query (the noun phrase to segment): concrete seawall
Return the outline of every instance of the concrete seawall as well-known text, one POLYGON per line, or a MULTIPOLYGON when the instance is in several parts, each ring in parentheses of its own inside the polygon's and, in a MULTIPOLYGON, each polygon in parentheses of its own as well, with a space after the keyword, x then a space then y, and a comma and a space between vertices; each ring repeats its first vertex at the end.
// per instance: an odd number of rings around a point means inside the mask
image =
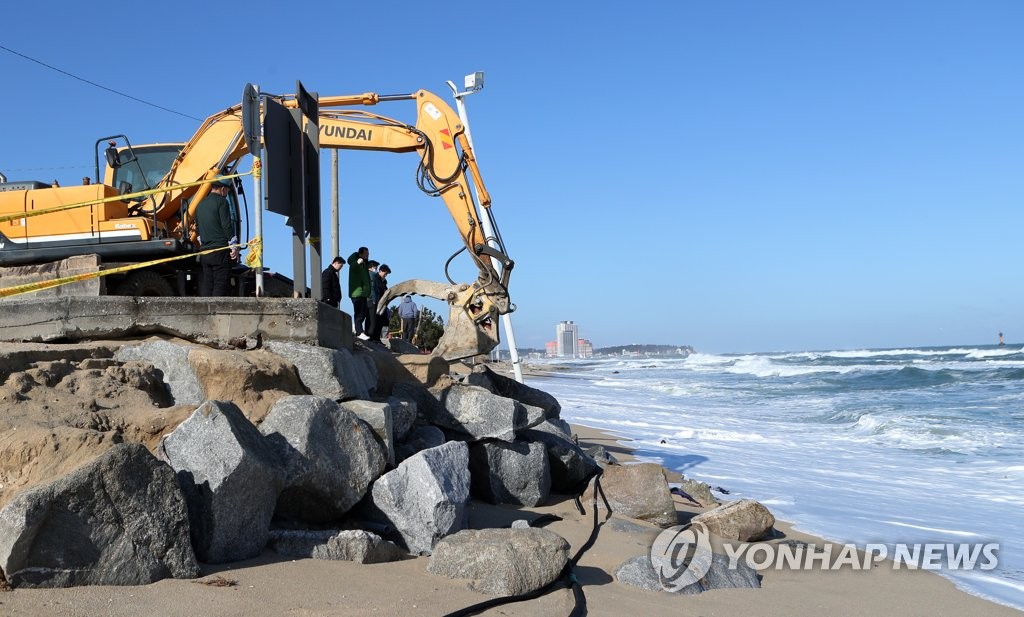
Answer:
POLYGON ((259 340, 291 341, 337 349, 352 349, 351 317, 344 312, 312 299, 273 298, 196 297, 68 296, 70 297, 8 300, 0 302, 0 341, 17 342, 53 342, 125 337, 158 333, 168 334, 199 343, 228 347, 246 346, 246 341, 259 340))

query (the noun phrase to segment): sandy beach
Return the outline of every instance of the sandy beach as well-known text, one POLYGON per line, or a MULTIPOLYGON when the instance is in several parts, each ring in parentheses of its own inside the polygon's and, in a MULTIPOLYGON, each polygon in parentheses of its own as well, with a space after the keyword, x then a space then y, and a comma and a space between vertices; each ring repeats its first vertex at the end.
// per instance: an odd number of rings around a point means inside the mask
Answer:
MULTIPOLYGON (((443 578, 426 572, 429 557, 418 557, 387 564, 361 565, 345 561, 290 560, 266 550, 259 558, 224 566, 204 565, 201 580, 164 580, 146 586, 126 587, 93 586, 62 589, 19 589, 0 593, 0 616, 190 616, 195 614, 226 616, 271 615, 346 616, 369 615, 443 615, 489 598, 467 588, 468 581, 443 578)), ((601 528, 596 544, 579 561, 578 575, 585 591, 590 616, 682 614, 712 616, 751 615, 972 615, 987 616, 1020 615, 1018 611, 962 593, 950 581, 926 571, 893 570, 884 563, 870 571, 763 571, 762 588, 713 590, 696 596, 682 596, 636 589, 616 583, 610 573, 628 558, 645 554, 660 530, 653 526, 615 517, 601 528)), ((547 527, 568 539, 574 553, 586 540, 592 528, 591 503, 585 516, 578 513, 570 497, 554 496, 548 505, 534 509, 471 503, 470 523, 473 528, 508 526, 513 520, 554 514, 563 518, 547 527)), ((540 599, 493 608, 485 615, 567 615, 573 608, 571 592, 560 589, 540 599)), ((582 443, 602 445, 622 462, 633 460, 628 445, 601 431, 574 425, 582 443)), ((781 522, 775 526, 787 538, 822 545, 824 541, 792 530, 791 525, 781 522)), ((675 497, 682 521, 696 511, 675 497)))

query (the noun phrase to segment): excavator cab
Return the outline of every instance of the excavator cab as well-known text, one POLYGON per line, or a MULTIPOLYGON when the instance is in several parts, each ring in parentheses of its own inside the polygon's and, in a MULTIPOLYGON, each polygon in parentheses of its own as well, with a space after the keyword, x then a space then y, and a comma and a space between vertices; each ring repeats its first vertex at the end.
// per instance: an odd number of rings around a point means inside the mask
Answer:
MULTIPOLYGON (((157 144, 132 147, 125 138, 126 146, 121 148, 110 146, 106 151, 108 182, 111 186, 127 187, 127 191, 121 190, 122 194, 149 189, 158 186, 182 151, 184 144, 157 144)), ((240 183, 235 181, 227 197, 231 212, 232 221, 236 230, 236 236, 242 238, 242 219, 241 214, 246 205, 243 201, 244 195, 240 183)), ((135 204, 129 211, 134 215, 139 215, 147 199, 133 199, 135 204)), ((164 198, 161 194, 151 196, 148 201, 155 204, 164 198)), ((185 199, 181 208, 182 214, 186 211, 190 200, 185 199)))
MULTIPOLYGON (((156 186, 165 175, 182 148, 180 144, 162 144, 133 148, 123 135, 116 138, 123 138, 126 147, 118 147, 114 138, 109 138, 108 145, 104 152, 107 168, 107 185, 126 188, 128 193, 150 189, 156 186)), ((97 182, 101 182, 97 172, 97 182)), ((140 202, 145 200, 134 200, 140 202)))

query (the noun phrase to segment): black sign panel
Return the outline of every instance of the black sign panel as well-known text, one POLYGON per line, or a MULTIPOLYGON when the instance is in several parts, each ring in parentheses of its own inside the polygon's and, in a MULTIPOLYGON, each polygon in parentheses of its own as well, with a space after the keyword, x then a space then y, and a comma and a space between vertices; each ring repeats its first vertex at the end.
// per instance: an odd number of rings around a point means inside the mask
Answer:
POLYGON ((296 98, 300 108, 306 120, 303 142, 302 162, 303 166, 304 192, 303 199, 306 231, 318 247, 321 233, 320 214, 320 171, 319 148, 319 106, 317 93, 308 93, 300 82, 296 81, 296 98))
POLYGON ((241 105, 242 111, 242 122, 245 139, 248 151, 255 156, 259 154, 261 132, 260 121, 260 113, 259 96, 254 86, 247 83, 243 91, 242 101, 241 105))
POLYGON ((296 98, 299 108, 305 116, 313 122, 317 122, 319 110, 318 99, 317 93, 309 93, 304 87, 298 79, 296 82, 296 98))
POLYGON ((298 147, 301 138, 300 127, 290 110, 270 98, 265 100, 266 110, 264 121, 264 136, 266 151, 264 163, 264 171, 266 178, 266 206, 269 211, 297 220, 301 226, 302 219, 301 200, 293 200, 294 193, 302 190, 301 169, 299 162, 300 155, 298 147))

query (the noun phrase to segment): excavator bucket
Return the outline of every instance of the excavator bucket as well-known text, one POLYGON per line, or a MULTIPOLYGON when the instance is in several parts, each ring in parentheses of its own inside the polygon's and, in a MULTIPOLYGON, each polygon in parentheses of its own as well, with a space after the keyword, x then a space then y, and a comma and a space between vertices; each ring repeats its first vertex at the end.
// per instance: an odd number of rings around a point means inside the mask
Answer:
POLYGON ((449 307, 449 314, 443 335, 431 355, 438 356, 448 361, 452 361, 488 353, 499 344, 497 310, 493 305, 483 300, 480 288, 476 285, 461 284, 453 285, 430 281, 415 279, 399 283, 390 287, 377 305, 380 311, 393 299, 406 294, 413 294, 434 298, 446 302, 449 307))

